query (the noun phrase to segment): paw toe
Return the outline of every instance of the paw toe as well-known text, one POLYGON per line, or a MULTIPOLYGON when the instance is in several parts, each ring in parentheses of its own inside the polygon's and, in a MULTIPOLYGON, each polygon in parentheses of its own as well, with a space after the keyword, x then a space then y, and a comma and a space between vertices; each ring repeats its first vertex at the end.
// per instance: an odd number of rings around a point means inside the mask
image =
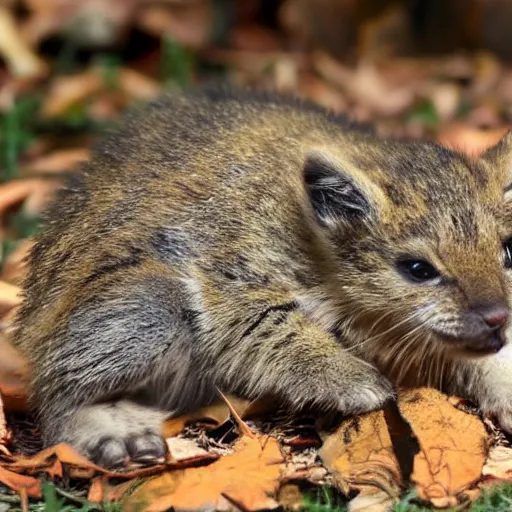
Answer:
POLYGON ((145 464, 149 463, 164 462, 167 452, 167 448, 165 442, 161 436, 152 432, 148 432, 141 435, 135 435, 129 438, 126 443, 129 454, 132 461, 145 464))
POLYGON ((128 452, 124 442, 119 439, 111 437, 106 437, 101 439, 91 452, 90 455, 93 461, 102 466, 109 468, 119 467, 125 465, 128 459, 128 452))

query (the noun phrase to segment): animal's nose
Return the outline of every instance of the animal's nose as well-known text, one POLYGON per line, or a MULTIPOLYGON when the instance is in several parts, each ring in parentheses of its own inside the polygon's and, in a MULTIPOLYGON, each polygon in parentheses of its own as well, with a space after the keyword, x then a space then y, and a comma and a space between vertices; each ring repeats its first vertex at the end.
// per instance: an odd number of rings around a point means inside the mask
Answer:
POLYGON ((509 310, 506 305, 500 302, 500 303, 489 305, 482 307, 478 308, 478 312, 482 317, 485 322, 489 327, 493 329, 497 329, 503 326, 507 322, 509 315, 509 310))

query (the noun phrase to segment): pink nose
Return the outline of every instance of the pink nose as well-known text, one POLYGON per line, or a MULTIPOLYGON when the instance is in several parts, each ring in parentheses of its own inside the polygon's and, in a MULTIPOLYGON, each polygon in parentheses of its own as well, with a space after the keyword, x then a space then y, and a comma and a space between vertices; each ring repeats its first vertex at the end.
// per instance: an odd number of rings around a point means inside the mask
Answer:
POLYGON ((493 308, 483 313, 484 320, 489 327, 494 328, 498 328, 504 325, 508 319, 509 313, 507 308, 501 306, 496 308, 493 308))

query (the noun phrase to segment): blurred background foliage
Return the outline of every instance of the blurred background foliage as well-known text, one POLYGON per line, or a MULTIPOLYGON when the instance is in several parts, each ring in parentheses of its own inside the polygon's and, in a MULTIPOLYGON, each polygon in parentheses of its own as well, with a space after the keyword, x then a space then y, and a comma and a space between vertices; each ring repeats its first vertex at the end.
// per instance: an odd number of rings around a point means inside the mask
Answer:
POLYGON ((12 184, 6 200, 0 203, 0 233, 3 260, 37 225, 37 218, 64 171, 70 171, 88 157, 91 145, 103 131, 113 126, 126 108, 152 99, 165 90, 179 90, 213 80, 292 93, 362 121, 373 123, 381 134, 402 137, 426 137, 477 153, 501 136, 512 122, 512 0, 47 0, 0 0, 0 182, 12 184), (14 188, 13 181, 25 180, 27 186, 14 188))

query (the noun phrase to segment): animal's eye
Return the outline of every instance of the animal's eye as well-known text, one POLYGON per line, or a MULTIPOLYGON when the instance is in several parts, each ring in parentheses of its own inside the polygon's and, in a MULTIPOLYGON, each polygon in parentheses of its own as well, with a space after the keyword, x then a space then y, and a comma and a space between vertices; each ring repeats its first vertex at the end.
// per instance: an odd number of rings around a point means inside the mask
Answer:
POLYGON ((511 237, 503 243, 504 263, 505 268, 512 268, 512 237, 511 237))
POLYGON ((402 275, 409 280, 415 282, 426 282, 437 278, 440 274, 434 266, 427 261, 423 260, 407 259, 397 261, 397 266, 402 275))

